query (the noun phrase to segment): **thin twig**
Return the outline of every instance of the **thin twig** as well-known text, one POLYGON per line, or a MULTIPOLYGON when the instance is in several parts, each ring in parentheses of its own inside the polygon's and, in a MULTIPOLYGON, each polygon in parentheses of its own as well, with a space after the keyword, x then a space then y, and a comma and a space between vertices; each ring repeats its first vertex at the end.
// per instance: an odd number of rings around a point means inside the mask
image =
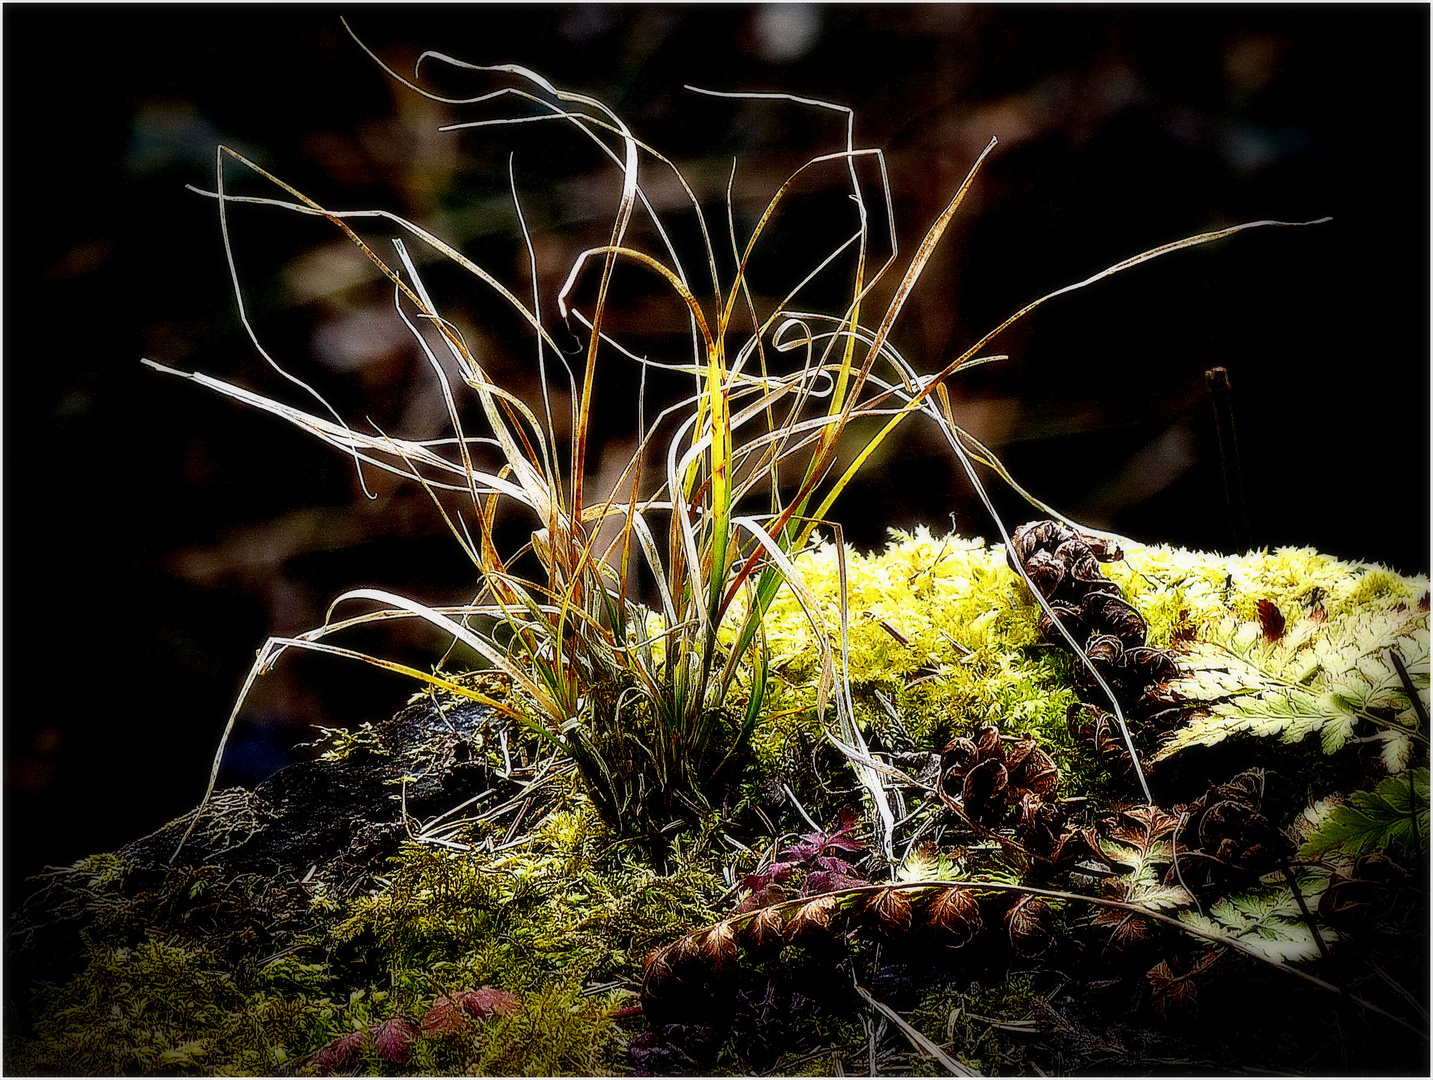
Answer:
POLYGON ((1429 728, 1429 714, 1397 649, 1390 647, 1390 658, 1411 704, 1424 730, 1429 728))
POLYGON ((1247 554, 1250 549, 1250 530, 1243 490, 1238 447, 1233 417, 1230 381, 1227 369, 1221 366, 1207 370, 1205 376, 1213 409, 1224 484, 1226 502, 1235 551, 1239 554, 1247 554))

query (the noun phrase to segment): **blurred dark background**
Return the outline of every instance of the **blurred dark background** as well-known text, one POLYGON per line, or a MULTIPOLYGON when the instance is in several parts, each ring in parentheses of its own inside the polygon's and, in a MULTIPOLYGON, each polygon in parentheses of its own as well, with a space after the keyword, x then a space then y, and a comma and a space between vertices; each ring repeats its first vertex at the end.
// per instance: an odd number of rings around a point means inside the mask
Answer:
MULTIPOLYGON (((1162 260, 1052 302, 992 346, 1013 356, 952 383, 964 424, 999 450, 1026 487, 1079 520, 1145 540, 1227 551, 1232 544, 1204 370, 1229 369, 1254 544, 1307 545, 1417 573, 1428 571, 1428 8, 1424 6, 752 6, 6 7, 6 492, 5 869, 10 903, 20 876, 124 842, 193 807, 234 694, 263 640, 317 626, 331 597, 356 585, 386 586, 432 602, 467 599, 473 575, 422 493, 368 473, 377 500, 364 498, 349 461, 277 420, 141 366, 141 355, 306 403, 254 353, 235 314, 213 202, 183 188, 213 185, 214 145, 223 141, 330 207, 388 209, 428 225, 524 294, 529 280, 506 186, 509 152, 531 226, 547 309, 574 256, 606 238, 616 192, 613 169, 554 123, 443 134, 438 125, 498 112, 438 106, 394 84, 345 34, 338 17, 402 71, 428 47, 479 63, 521 63, 617 109, 636 134, 677 161, 705 199, 722 248, 720 202, 734 155, 741 159, 732 200, 743 231, 789 171, 843 141, 840 117, 780 102, 715 101, 681 88, 783 91, 854 106, 857 144, 887 150, 902 253, 909 256, 992 134, 1001 141, 900 321, 893 340, 920 369, 934 370, 1027 301, 1156 244, 1246 220, 1334 218, 1313 228, 1259 230, 1162 260)), ((423 359, 391 312, 391 295, 329 225, 270 210, 235 209, 235 252, 258 333, 277 358, 319 386, 347 418, 418 438, 442 435, 443 415, 423 359)), ((254 783, 284 763, 315 724, 350 725, 391 712, 414 688, 345 661, 296 656, 260 683, 237 733, 223 782, 254 783)), ((877 547, 889 525, 993 532, 932 434, 912 428, 837 511, 855 544, 877 547)), ((845 201, 843 169, 828 167, 803 182, 755 280, 776 295, 845 235, 828 223, 845 201)), ((533 395, 531 343, 475 286, 433 270, 435 283, 500 382, 533 395)), ((617 321, 661 335, 682 332, 681 311, 635 275, 617 321)), ((631 372, 615 372, 598 434, 612 460, 629 450, 631 372)), ((426 664, 436 642, 413 629, 366 644, 426 664)), ((471 95, 505 83, 492 75, 445 76, 434 85, 471 95)), ((274 194, 231 169, 233 190, 274 194)), ((678 206, 655 168, 661 206, 678 206)))

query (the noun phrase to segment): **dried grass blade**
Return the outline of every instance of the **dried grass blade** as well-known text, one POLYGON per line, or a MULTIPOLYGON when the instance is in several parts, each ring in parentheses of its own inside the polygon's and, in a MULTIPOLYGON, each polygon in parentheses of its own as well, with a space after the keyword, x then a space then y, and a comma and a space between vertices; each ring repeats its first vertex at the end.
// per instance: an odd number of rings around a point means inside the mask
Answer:
POLYGON ((913 1045, 926 1055, 939 1061, 952 1075, 966 1077, 979 1077, 985 1075, 965 1065, 949 1055, 937 1045, 902 1018, 897 1012, 875 998, 858 984, 854 984, 854 988, 870 1007, 892 1022, 913 1045))

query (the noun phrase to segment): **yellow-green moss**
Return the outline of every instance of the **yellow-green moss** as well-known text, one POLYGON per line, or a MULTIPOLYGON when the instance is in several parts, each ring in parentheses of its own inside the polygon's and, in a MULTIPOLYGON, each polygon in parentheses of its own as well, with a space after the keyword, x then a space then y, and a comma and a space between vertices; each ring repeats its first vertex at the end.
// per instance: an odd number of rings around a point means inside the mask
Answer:
MULTIPOLYGON (((992 722, 1006 731, 1034 730, 1057 746, 1063 741, 1064 707, 1070 702, 1069 663, 1062 651, 1038 645, 1038 610, 1007 563, 1004 549, 957 537, 936 538, 922 527, 910 533, 895 531, 885 550, 872 554, 844 550, 847 585, 849 672, 858 701, 858 719, 877 722, 881 712, 870 705, 876 690, 897 704, 905 727, 916 742, 928 744, 933 735, 992 722)), ((1124 558, 1103 567, 1149 623, 1149 644, 1164 648, 1179 634, 1225 617, 1257 621, 1259 600, 1271 601, 1291 620, 1317 608, 1330 619, 1360 610, 1414 606, 1428 590, 1427 578, 1404 578, 1378 565, 1344 562, 1308 549, 1284 548, 1234 557, 1156 545, 1129 545, 1124 558)), ((772 765, 794 728, 815 735, 816 653, 809 621, 791 591, 782 592, 770 608, 766 632, 777 678, 771 694, 771 718, 756 732, 755 747, 761 764, 772 765)), ((821 543, 794 560, 803 581, 819 597, 829 643, 840 649, 839 566, 835 545, 821 543)))

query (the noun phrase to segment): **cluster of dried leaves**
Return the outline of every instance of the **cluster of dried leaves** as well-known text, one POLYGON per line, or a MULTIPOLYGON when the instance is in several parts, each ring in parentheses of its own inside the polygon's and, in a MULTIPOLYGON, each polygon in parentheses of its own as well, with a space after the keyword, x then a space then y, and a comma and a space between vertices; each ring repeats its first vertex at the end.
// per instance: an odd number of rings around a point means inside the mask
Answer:
POLYGON ((1024 570, 1049 605, 1049 612, 1041 614, 1040 627, 1046 638, 1060 645, 1078 644, 1090 664, 1077 664, 1073 680, 1081 701, 1070 707, 1067 719, 1072 736, 1080 743, 1092 746, 1102 764, 1114 774, 1133 779, 1137 772, 1131 751, 1122 738, 1114 718, 1102 707, 1108 703, 1101 681, 1112 691, 1125 716, 1165 730, 1176 719, 1178 708, 1167 693, 1167 684, 1179 671, 1170 653, 1146 645, 1147 625, 1142 615, 1125 599, 1119 586, 1104 575, 1099 563, 1120 560, 1124 554, 1116 544, 1075 530, 1051 519, 1024 524, 1012 534, 1012 549, 1024 570))
POLYGON ((1056 797, 1059 780, 1058 769, 1049 754, 1028 734, 1017 738, 1004 737, 993 725, 982 725, 968 738, 959 736, 948 743, 941 754, 938 793, 943 805, 984 831, 1012 823, 1023 854, 1033 857, 1047 871, 1068 871, 1081 857, 1105 862, 1089 829, 1070 829, 1068 810, 1056 797))

